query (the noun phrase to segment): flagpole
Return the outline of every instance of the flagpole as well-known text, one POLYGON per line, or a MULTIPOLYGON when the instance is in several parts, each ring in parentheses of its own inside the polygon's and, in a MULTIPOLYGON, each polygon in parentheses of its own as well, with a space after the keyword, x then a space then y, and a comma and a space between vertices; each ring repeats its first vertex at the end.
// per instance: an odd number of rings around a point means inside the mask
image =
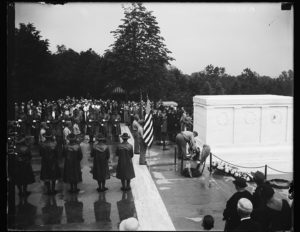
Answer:
POLYGON ((148 154, 149 160, 148 164, 149 170, 150 173, 150 151, 147 145, 148 154))

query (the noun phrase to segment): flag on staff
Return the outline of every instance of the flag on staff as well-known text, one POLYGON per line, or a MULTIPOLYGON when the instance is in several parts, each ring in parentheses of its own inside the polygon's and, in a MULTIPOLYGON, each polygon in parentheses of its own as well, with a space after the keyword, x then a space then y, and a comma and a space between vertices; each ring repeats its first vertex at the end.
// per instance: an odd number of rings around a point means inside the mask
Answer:
POLYGON ((150 100, 147 98, 146 112, 144 126, 144 131, 143 138, 148 147, 150 147, 153 141, 153 130, 152 115, 150 111, 151 110, 150 105, 150 100))

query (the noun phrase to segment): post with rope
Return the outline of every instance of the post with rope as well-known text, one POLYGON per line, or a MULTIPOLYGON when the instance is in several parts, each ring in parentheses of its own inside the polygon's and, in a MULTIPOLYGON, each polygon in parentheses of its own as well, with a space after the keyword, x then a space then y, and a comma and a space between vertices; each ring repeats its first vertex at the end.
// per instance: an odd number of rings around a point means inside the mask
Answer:
POLYGON ((210 153, 210 167, 209 170, 211 176, 212 173, 212 153, 210 153))
POLYGON ((174 165, 176 165, 177 157, 177 148, 175 146, 174 151, 175 151, 174 156, 174 165))
POLYGON ((181 168, 180 172, 182 173, 183 169, 183 157, 181 157, 181 168))
POLYGON ((267 180, 267 165, 265 165, 265 180, 267 180))

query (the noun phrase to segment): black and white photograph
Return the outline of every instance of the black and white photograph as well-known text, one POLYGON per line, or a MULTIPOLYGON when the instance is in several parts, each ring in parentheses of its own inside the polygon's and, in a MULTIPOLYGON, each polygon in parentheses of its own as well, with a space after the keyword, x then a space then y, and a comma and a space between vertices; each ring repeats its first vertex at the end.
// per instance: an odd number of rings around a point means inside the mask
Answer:
POLYGON ((294 232, 294 13, 294 3, 290 2, 123 2, 12 2, 6 2, 6 117, 6 178, 7 182, 6 205, 6 230, 13 231, 201 231, 294 232))

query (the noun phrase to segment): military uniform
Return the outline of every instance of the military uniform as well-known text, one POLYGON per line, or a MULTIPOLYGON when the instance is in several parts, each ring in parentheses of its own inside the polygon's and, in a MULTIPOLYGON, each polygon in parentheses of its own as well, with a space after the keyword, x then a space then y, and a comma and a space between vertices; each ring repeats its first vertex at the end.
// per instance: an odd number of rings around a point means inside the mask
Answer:
POLYGON ((41 165, 41 170, 40 179, 45 182, 47 189, 47 193, 50 194, 54 194, 56 193, 55 188, 55 181, 59 179, 60 177, 60 173, 58 155, 58 151, 57 142, 56 142, 51 139, 52 135, 52 134, 46 132, 45 137, 46 135, 46 141, 40 144, 40 154, 42 158, 41 165), (51 183, 51 189, 50 186, 50 181, 51 183))
POLYGON ((30 148, 26 145, 25 141, 25 137, 16 144, 16 159, 15 166, 13 171, 14 173, 13 178, 16 185, 18 186, 20 195, 29 194, 27 190, 27 185, 35 182, 35 180, 31 164, 31 153, 30 148))
POLYGON ((118 162, 116 172, 116 177, 121 180, 122 184, 122 190, 130 190, 130 180, 135 177, 135 174, 132 161, 133 153, 133 149, 132 145, 127 142, 127 139, 130 138, 127 134, 128 133, 124 133, 121 137, 125 140, 122 143, 118 145, 116 151, 116 155, 118 158, 118 162), (127 187, 125 187, 125 179, 127 182, 127 187))
POLYGON ((78 192, 77 186, 77 182, 78 183, 82 181, 82 176, 80 162, 83 156, 82 157, 82 152, 79 144, 76 143, 76 137, 74 134, 70 134, 67 138, 70 142, 69 144, 65 145, 64 150, 64 155, 65 159, 64 166, 64 171, 63 180, 65 183, 69 183, 71 184, 71 188, 70 192, 78 192))
POLYGON ((94 144, 92 149, 91 156, 94 157, 93 162, 93 167, 92 171, 93 175, 93 179, 97 180, 99 186, 98 191, 104 191, 108 188, 105 188, 105 181, 110 178, 108 162, 110 157, 110 153, 109 148, 103 141, 105 139, 103 135, 100 134, 97 138, 98 142, 99 143, 94 144), (101 141, 98 140, 101 139, 101 141))

